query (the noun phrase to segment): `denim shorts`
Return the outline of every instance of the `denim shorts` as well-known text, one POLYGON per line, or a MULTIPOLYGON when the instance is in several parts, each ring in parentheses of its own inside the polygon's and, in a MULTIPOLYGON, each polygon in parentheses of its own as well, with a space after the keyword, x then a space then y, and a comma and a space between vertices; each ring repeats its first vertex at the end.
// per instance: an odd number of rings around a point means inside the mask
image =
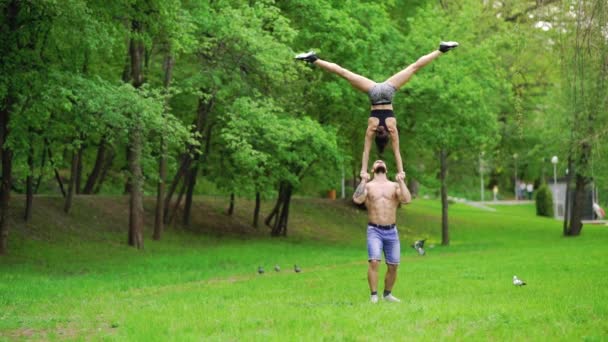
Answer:
POLYGON ((368 261, 373 260, 381 260, 382 252, 384 252, 385 259, 387 264, 394 264, 398 265, 400 262, 400 244, 398 232, 396 227, 388 230, 384 230, 368 225, 367 235, 368 261))

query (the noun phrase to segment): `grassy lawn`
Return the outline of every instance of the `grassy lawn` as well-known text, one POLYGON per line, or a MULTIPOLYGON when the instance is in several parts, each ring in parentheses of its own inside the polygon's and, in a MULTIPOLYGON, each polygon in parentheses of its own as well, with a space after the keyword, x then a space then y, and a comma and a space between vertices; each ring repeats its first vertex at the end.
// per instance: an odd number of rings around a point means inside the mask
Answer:
MULTIPOLYGON (((159 242, 150 240, 151 232, 147 232, 144 251, 136 251, 126 246, 126 198, 78 197, 72 215, 62 215, 58 198, 36 198, 34 220, 28 226, 18 222, 21 207, 15 207, 8 256, 0 258, 0 339, 184 341, 217 340, 441 340, 608 340, 608 226, 586 226, 579 238, 561 238, 561 221, 534 217, 534 207, 497 206, 493 213, 459 204, 450 207, 451 247, 440 247, 440 203, 420 199, 400 210, 398 223, 402 240, 402 263, 394 293, 403 302, 370 304, 366 278, 365 213, 337 200, 294 199, 288 238, 270 239, 265 228, 249 228, 253 203, 238 199, 234 218, 223 215, 227 199, 206 197, 197 198, 192 229, 170 227, 159 242), (427 256, 419 258, 409 246, 416 238, 427 238, 427 256), (513 274, 529 282, 520 289, 510 284, 513 274), (296 262, 304 271, 296 275, 291 269, 296 262), (265 275, 255 273, 259 264, 266 267, 265 275), (278 273, 271 270, 276 263, 283 268, 278 273)), ((273 203, 265 203, 262 213, 267 213, 273 203)), ((147 213, 153 212, 152 202, 146 204, 147 213)))

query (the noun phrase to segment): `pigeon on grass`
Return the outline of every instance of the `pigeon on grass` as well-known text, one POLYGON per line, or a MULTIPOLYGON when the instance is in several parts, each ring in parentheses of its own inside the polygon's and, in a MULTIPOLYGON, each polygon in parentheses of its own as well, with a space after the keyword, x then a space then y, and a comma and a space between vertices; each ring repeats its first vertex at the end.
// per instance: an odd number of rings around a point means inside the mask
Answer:
POLYGON ((516 277, 518 276, 514 275, 513 278, 513 285, 518 286, 522 286, 526 285, 526 282, 516 277))
POLYGON ((274 266, 274 270, 277 272, 280 272, 281 269, 279 265, 278 264, 274 266))
POLYGON ((294 270, 296 273, 300 273, 302 271, 300 267, 298 265, 294 265, 294 270))
POLYGON ((425 255, 425 252, 423 248, 426 239, 422 239, 424 240, 419 240, 415 241, 413 245, 410 246, 415 249, 418 253, 421 256, 425 255))
POLYGON ((260 274, 264 274, 264 270, 262 266, 259 266, 257 272, 260 274))

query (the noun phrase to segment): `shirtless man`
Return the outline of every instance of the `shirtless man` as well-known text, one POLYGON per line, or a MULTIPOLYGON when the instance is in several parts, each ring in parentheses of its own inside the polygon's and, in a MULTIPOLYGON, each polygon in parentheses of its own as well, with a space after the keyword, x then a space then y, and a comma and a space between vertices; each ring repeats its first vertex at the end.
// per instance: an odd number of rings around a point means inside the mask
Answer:
POLYGON ((388 180, 386 176, 387 169, 385 163, 381 160, 376 160, 371 168, 374 175, 372 182, 364 177, 353 195, 353 201, 358 204, 365 203, 367 208, 369 221, 367 231, 368 261, 368 281, 371 293, 370 299, 373 304, 378 302, 377 286, 378 280, 378 270, 382 252, 384 252, 387 268, 385 279, 383 299, 390 302, 401 302, 391 292, 397 276, 397 270, 400 260, 400 245, 398 232, 396 226, 396 210, 400 202, 406 204, 411 201, 411 195, 404 182, 405 174, 400 172, 396 177, 396 183, 388 180))

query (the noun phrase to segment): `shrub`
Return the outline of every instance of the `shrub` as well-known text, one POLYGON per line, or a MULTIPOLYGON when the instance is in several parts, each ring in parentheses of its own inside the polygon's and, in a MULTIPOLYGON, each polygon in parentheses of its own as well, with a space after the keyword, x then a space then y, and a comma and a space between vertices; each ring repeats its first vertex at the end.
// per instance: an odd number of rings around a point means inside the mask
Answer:
POLYGON ((552 193, 547 184, 542 184, 536 192, 535 200, 536 206, 536 212, 538 216, 554 217, 554 209, 553 202, 552 193))

